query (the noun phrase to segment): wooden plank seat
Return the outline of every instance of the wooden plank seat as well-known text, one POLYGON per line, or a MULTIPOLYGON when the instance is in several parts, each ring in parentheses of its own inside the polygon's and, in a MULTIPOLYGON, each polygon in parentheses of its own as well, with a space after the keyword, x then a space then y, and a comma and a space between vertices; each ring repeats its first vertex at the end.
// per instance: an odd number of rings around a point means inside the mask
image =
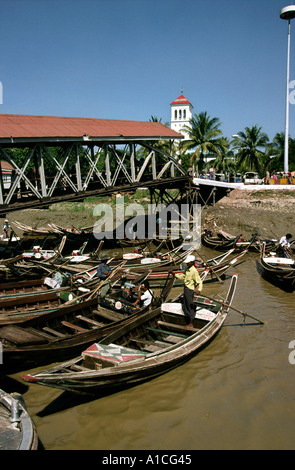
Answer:
POLYGON ((32 331, 28 330, 15 325, 8 325, 1 328, 0 335, 1 339, 6 340, 17 345, 41 344, 49 341, 36 330, 32 331))
POLYGON ((157 341, 151 341, 139 338, 131 337, 130 339, 134 342, 135 342, 142 346, 142 349, 149 352, 155 352, 167 347, 167 343, 166 343, 163 341, 155 340, 157 341))
MULTIPOLYGON (((195 318, 208 321, 214 320, 216 318, 216 314, 219 310, 220 304, 210 300, 206 300, 201 303, 208 308, 200 307, 196 308, 195 318)), ((175 303, 170 302, 161 304, 161 309, 163 312, 172 313, 176 315, 183 316, 184 314, 182 306, 182 303, 175 303)))
MULTIPOLYGON (((162 321, 158 321, 158 325, 163 326, 169 328, 170 328, 181 331, 186 332, 187 330, 184 326, 172 323, 162 321)), ((196 328, 192 328, 188 330, 191 331, 196 332, 199 330, 196 328)))
POLYGON ((43 327, 42 329, 46 332, 47 332, 57 337, 61 338, 65 338, 69 335, 66 335, 55 330, 51 328, 47 327, 43 327))
POLYGON ((118 312, 110 312, 109 310, 102 307, 98 307, 100 308, 97 310, 93 310, 93 313, 100 316, 112 321, 118 320, 126 318, 126 315, 122 314, 118 312))
POLYGON ((180 337, 174 335, 170 335, 165 337, 165 341, 169 342, 170 343, 176 344, 182 341, 183 339, 184 338, 180 337))
POLYGON ((104 361, 111 364, 116 364, 126 362, 145 357, 146 353, 144 351, 126 347, 110 343, 111 344, 106 345, 99 343, 95 343, 85 350, 82 354, 83 358, 90 357, 104 361))
POLYGON ((88 329, 83 328, 79 326, 66 321, 62 321, 61 323, 65 326, 71 329, 75 329, 74 330, 81 333, 89 331, 88 329))
POLYGON ((86 322, 87 323, 88 323, 93 326, 100 327, 106 326, 105 325, 105 324, 101 322, 98 322, 92 319, 90 319, 81 315, 77 315, 77 318, 86 322))
POLYGON ((147 330, 152 332, 165 334, 168 335, 173 335, 184 338, 187 338, 188 335, 186 335, 179 333, 174 332, 165 330, 158 328, 147 327, 147 330))
POLYGON ((38 330, 32 327, 26 327, 26 331, 28 331, 32 333, 32 334, 36 334, 42 336, 44 338, 45 338, 50 341, 54 341, 56 338, 53 336, 52 335, 40 330, 38 330))

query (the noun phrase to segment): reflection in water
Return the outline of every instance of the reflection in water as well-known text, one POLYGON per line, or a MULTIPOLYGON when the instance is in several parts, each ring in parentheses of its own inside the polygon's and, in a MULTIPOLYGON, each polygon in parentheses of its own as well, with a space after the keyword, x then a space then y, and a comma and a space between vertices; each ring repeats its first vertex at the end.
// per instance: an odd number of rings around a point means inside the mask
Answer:
MULTIPOLYGON (((285 293, 261 278, 257 272, 255 259, 252 255, 235 269, 240 276, 233 306, 263 321, 265 325, 259 325, 248 317, 245 326, 242 314, 231 311, 221 332, 210 345, 187 363, 172 371, 147 383, 92 400, 81 398, 68 393, 32 384, 23 384, 19 379, 22 374, 16 374, 11 378, 22 388, 28 409, 36 424, 41 441, 46 449, 154 450, 221 449, 290 449, 294 447, 293 438, 295 427, 293 415, 295 392, 295 366, 289 363, 289 342, 295 339, 294 294, 285 293)), ((205 286, 204 293, 210 296, 218 294, 224 297, 229 284, 228 279, 222 284, 216 282, 205 286)), ((204 250, 207 258, 212 257, 212 252, 204 250)))

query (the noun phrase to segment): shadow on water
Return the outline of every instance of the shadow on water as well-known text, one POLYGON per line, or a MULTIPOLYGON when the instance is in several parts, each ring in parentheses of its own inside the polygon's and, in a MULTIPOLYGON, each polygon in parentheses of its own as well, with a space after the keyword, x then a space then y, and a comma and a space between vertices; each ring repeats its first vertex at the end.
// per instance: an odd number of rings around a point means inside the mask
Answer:
POLYGON ((0 376, 0 388, 4 390, 5 392, 10 393, 16 392, 21 394, 22 395, 27 392, 29 388, 26 384, 22 383, 15 379, 7 376, 0 376))
POLYGON ((128 385, 124 386, 120 386, 116 391, 112 390, 104 391, 94 394, 96 395, 74 393, 69 391, 65 391, 60 394, 57 398, 50 403, 41 411, 36 415, 39 417, 43 417, 47 416, 67 410, 71 408, 104 398, 111 395, 115 395, 123 391, 134 387, 134 385, 128 385))

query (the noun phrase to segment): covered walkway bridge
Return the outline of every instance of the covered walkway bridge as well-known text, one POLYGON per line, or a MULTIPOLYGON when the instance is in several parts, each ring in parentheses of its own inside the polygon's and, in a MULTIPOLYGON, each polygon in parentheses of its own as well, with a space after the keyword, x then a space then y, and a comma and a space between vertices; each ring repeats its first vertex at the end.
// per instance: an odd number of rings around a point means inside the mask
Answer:
POLYGON ((188 187, 189 178, 172 153, 173 142, 181 140, 183 136, 159 122, 143 122, 87 118, 14 115, 1 114, 0 119, 0 159, 10 163, 13 168, 10 186, 3 185, 2 176, 0 171, 0 216, 10 211, 33 207, 45 207, 57 202, 68 200, 80 200, 90 196, 97 196, 135 190, 139 187, 148 187, 153 194, 158 190, 162 195, 167 188, 177 188, 182 192, 188 187))

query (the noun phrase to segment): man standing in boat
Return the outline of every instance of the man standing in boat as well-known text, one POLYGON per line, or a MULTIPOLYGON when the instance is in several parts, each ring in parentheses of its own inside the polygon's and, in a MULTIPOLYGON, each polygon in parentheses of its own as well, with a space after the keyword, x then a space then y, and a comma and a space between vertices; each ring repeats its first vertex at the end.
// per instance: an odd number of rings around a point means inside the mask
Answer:
POLYGON ((184 280, 184 287, 183 308, 185 316, 188 317, 189 321, 185 328, 193 328, 193 321, 195 317, 194 298, 194 294, 201 292, 203 286, 202 281, 199 275, 198 271, 195 266, 195 256, 190 255, 183 261, 188 265, 184 273, 179 274, 175 274, 176 278, 184 280))
POLYGON ((10 226, 8 220, 9 219, 5 219, 2 229, 3 231, 3 239, 5 239, 9 238, 9 234, 10 226))

